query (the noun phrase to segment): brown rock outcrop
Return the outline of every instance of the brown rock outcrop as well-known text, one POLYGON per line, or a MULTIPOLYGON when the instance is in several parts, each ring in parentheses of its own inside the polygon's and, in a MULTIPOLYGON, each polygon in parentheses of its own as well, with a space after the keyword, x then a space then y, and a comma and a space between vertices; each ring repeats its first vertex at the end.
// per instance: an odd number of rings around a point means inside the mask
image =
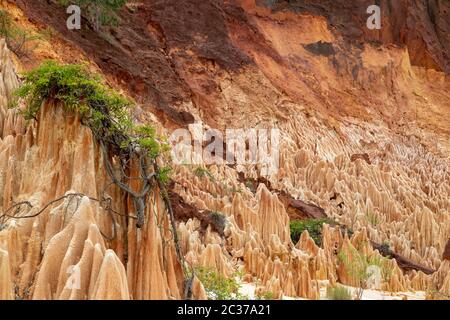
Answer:
POLYGON ((447 242, 447 243, 445 247, 442 259, 445 260, 450 260, 450 238, 447 242))

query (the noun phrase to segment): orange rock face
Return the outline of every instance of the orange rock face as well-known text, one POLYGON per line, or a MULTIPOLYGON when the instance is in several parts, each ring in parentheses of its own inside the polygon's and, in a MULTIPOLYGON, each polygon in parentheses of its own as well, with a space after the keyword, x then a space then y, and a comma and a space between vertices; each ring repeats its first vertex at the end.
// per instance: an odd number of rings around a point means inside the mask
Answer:
MULTIPOLYGON (((108 189, 112 207, 123 215, 113 216, 95 200, 109 183, 103 156, 89 129, 81 124, 78 115, 65 114, 57 101, 45 101, 35 122, 27 123, 17 111, 6 108, 20 82, 17 70, 23 66, 0 39, 0 299, 182 299, 186 291, 186 270, 192 271, 190 291, 195 299, 208 299, 209 290, 196 273, 197 268, 208 268, 230 279, 237 276, 254 285, 256 294, 320 299, 323 283, 363 286, 365 281, 345 259, 372 264, 380 260, 385 272, 376 290, 397 291, 423 291, 433 288, 445 295, 450 295, 450 184, 450 134, 449 21, 450 3, 400 0, 387 9, 387 1, 381 1, 383 28, 379 31, 366 29, 366 18, 364 1, 279 1, 270 7, 266 1, 245 0, 229 1, 189 0, 143 1, 135 11, 122 9, 120 28, 111 28, 109 41, 88 28, 79 32, 68 32, 63 22, 68 15, 54 2, 28 0, 16 2, 28 21, 53 28, 59 32, 51 41, 52 52, 35 52, 37 57, 49 55, 69 63, 79 59, 61 54, 69 45, 107 77, 112 84, 134 98, 140 104, 132 114, 137 121, 155 124, 159 133, 169 135, 175 129, 197 121, 208 128, 278 128, 281 132, 279 170, 263 176, 262 165, 173 165, 171 195, 175 194, 180 204, 176 230, 172 230, 164 202, 156 189, 148 198, 143 229, 135 228, 133 203, 114 185, 108 189), (337 226, 323 225, 320 246, 306 230, 297 243, 292 243, 289 226, 294 216, 285 195, 293 207, 325 215, 353 232, 347 233, 337 226), (402 270, 393 259, 386 259, 370 245, 371 241, 381 244, 410 261, 433 271, 430 275, 416 270, 402 270), (211 219, 200 215, 219 212, 224 222, 223 230, 211 227, 211 219), (173 234, 178 235, 182 261, 177 256, 173 234), (58 197, 62 198, 34 217, 39 209, 58 197), (264 183, 247 185, 243 177, 264 183)), ((136 167, 130 177, 139 175, 136 167)))

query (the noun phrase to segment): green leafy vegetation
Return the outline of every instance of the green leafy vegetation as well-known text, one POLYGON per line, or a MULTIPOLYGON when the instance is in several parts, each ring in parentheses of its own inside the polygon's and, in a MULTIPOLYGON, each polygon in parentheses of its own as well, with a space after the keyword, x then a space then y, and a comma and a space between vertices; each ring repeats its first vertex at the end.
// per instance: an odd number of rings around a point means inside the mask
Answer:
MULTIPOLYGON (((111 209, 106 192, 113 183, 132 201, 134 214, 123 214, 114 210, 109 211, 122 216, 136 220, 136 228, 142 228, 146 220, 146 208, 150 204, 149 199, 152 190, 159 191, 159 195, 164 202, 168 215, 177 257, 183 268, 183 274, 187 275, 186 266, 179 244, 174 213, 166 186, 170 179, 170 167, 160 167, 159 163, 164 162, 165 153, 170 149, 166 138, 159 136, 154 128, 149 125, 136 125, 133 120, 130 109, 134 104, 106 85, 100 77, 90 72, 86 65, 64 65, 51 61, 47 61, 35 69, 24 74, 21 87, 14 92, 15 102, 12 107, 18 108, 20 99, 24 102, 20 112, 29 121, 39 119, 40 110, 44 105, 61 110, 66 113, 76 114, 82 123, 90 129, 99 147, 106 172, 112 182, 107 183, 99 200, 100 204, 106 209, 111 209), (133 172, 137 173, 134 177, 133 172)), ((106 240, 111 241, 117 236, 115 231, 113 237, 106 240)), ((162 225, 164 221, 157 223, 162 225)))
POLYGON ((254 186, 253 182, 250 180, 246 180, 245 182, 245 186, 254 194, 256 193, 256 188, 254 186))
POLYGON ((198 267, 200 268, 196 268, 196 273, 199 279, 202 283, 204 287, 208 297, 211 300, 239 300, 247 298, 239 293, 240 286, 234 277, 228 278, 221 274, 209 268, 198 267))
POLYGON ((384 243, 380 244, 382 245, 378 248, 378 250, 384 257, 391 258, 391 251, 389 243, 384 242, 384 243))
MULTIPOLYGON (((151 158, 155 158, 168 148, 162 137, 158 137, 154 128, 149 125, 134 125, 129 112, 132 102, 108 87, 103 83, 101 78, 89 72, 85 65, 61 65, 53 61, 46 61, 39 67, 23 75, 23 85, 15 92, 15 96, 25 101, 26 108, 21 111, 26 120, 35 119, 44 101, 51 99, 57 102, 61 102, 61 106, 68 110, 79 114, 84 124, 88 125, 97 137, 113 146, 119 153, 124 151, 131 152, 133 148, 140 147, 140 152, 143 152, 151 158)), ((162 178, 166 178, 170 170, 164 168, 164 172, 160 172, 162 178)))
POLYGON ((171 175, 173 169, 171 167, 167 166, 160 168, 159 173, 158 171, 157 177, 160 182, 165 185, 168 185, 170 181, 171 175))
POLYGON ((376 214, 368 212, 365 216, 368 222, 373 226, 377 226, 380 222, 380 218, 376 214))
POLYGON ((117 26, 119 22, 117 11, 125 5, 129 0, 59 0, 60 4, 66 6, 71 4, 75 4, 79 6, 86 15, 87 19, 91 22, 95 30, 98 32, 101 26, 117 26))
MULTIPOLYGON (((236 193, 239 193, 243 190, 234 186, 230 187, 228 185, 224 180, 219 178, 220 179, 215 178, 213 174, 206 168, 201 167, 197 167, 193 169, 193 174, 201 179, 206 178, 208 178, 211 182, 219 184, 223 189, 223 190, 231 196, 232 196, 236 193)), ((216 197, 220 197, 220 195, 216 195, 216 197)))
POLYGON ((351 248, 350 254, 346 254, 343 250, 338 253, 338 262, 344 266, 346 272, 356 281, 356 285, 358 286, 357 299, 361 299, 364 290, 369 286, 371 281, 379 281, 380 286, 384 282, 389 281, 393 271, 388 259, 378 256, 374 256, 370 257, 365 254, 360 252, 354 248, 351 248))
POLYGON ((352 295, 349 289, 348 289, 343 286, 338 285, 334 286, 329 286, 327 287, 326 296, 328 300, 352 300, 352 295))
POLYGON ((42 39, 42 36, 38 34, 34 34, 22 28, 16 24, 10 16, 8 12, 4 10, 0 10, 0 36, 4 38, 7 44, 9 49, 13 51, 16 55, 20 57, 28 55, 30 51, 34 49, 37 45, 36 41, 42 39))
POLYGON ((272 291, 268 291, 256 295, 255 298, 257 300, 275 300, 275 296, 272 291))
POLYGON ((425 290, 426 294, 426 296, 425 300, 443 300, 447 301, 450 300, 450 295, 443 293, 445 292, 440 292, 439 289, 435 288, 432 288, 431 285, 427 285, 430 286, 425 290))
POLYGON ((291 238, 294 243, 297 243, 300 238, 301 234, 306 230, 307 230, 309 234, 316 244, 320 246, 322 243, 322 227, 324 223, 328 224, 333 225, 337 224, 335 222, 329 219, 308 219, 304 220, 294 220, 290 222, 290 226, 291 238))
MULTIPOLYGON (((139 228, 144 224, 144 211, 146 204, 145 199, 152 187, 151 177, 155 177, 161 191, 168 182, 171 171, 169 167, 159 168, 156 159, 170 149, 165 138, 158 136, 155 129, 149 125, 135 125, 132 120, 130 112, 132 102, 104 84, 101 78, 89 72, 85 65, 62 65, 52 61, 47 61, 37 68, 23 75, 23 84, 15 93, 15 98, 24 100, 26 108, 20 111, 27 120, 37 119, 40 109, 46 101, 53 102, 55 106, 79 115, 83 124, 87 125, 100 145, 106 162, 106 169, 112 181, 133 198, 137 213, 139 228), (126 181, 128 176, 126 172, 130 170, 129 163, 134 158, 140 167, 141 190, 138 192, 132 189, 126 181), (108 161, 112 157, 116 157, 119 171, 113 168, 113 161, 108 161)), ((167 193, 164 193, 163 197, 167 197, 167 193)))

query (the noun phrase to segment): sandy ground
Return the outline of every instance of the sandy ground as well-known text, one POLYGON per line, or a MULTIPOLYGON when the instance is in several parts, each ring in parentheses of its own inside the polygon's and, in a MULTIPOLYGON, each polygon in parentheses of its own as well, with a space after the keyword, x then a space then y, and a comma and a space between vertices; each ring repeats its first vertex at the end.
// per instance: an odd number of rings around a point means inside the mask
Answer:
MULTIPOLYGON (((422 291, 414 292, 394 292, 396 293, 368 289, 363 292, 362 300, 425 300, 426 293, 422 291)), ((249 297, 249 299, 254 300, 256 299, 255 294, 256 285, 249 283, 241 283, 241 288, 240 293, 245 296, 249 297)), ((321 287, 320 290, 321 295, 321 299, 326 299, 326 289, 328 284, 327 280, 319 282, 321 287)), ((283 296, 282 300, 306 300, 306 299, 283 296)), ((343 286, 350 290, 356 296, 356 288, 347 286, 343 286)))

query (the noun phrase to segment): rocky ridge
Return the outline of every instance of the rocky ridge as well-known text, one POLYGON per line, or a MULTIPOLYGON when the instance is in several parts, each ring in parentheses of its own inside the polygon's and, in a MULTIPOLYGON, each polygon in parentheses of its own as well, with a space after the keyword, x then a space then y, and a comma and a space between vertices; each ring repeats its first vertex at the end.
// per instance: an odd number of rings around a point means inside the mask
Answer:
MULTIPOLYGON (((431 274, 402 270, 393 259, 389 260, 391 275, 381 288, 387 291, 437 291, 450 296, 450 265, 446 255, 450 233, 448 114, 450 103, 448 75, 442 72, 444 60, 411 58, 412 47, 385 45, 354 47, 329 26, 327 17, 280 7, 272 9, 249 0, 220 6, 224 15, 229 47, 222 57, 234 60, 222 61, 212 54, 212 47, 189 48, 189 40, 179 49, 178 29, 171 30, 159 13, 169 12, 172 5, 148 1, 143 4, 142 16, 148 14, 147 6, 155 11, 149 33, 162 33, 175 79, 186 84, 174 86, 183 92, 183 98, 166 109, 151 99, 143 105, 143 112, 162 112, 160 130, 165 131, 194 119, 208 127, 242 126, 277 127, 283 131, 279 173, 267 177, 273 189, 282 190, 294 198, 308 201, 323 209, 329 217, 355 231, 351 236, 332 226, 324 225, 322 247, 317 246, 306 231, 296 244, 291 241, 289 227, 290 217, 279 196, 262 183, 254 191, 239 179, 239 171, 258 181, 261 167, 255 166, 235 168, 217 166, 204 167, 214 178, 197 176, 191 166, 174 166, 173 190, 185 202, 202 212, 222 212, 226 218, 226 228, 222 235, 208 227, 204 231, 197 217, 178 222, 177 230, 184 258, 189 265, 209 267, 231 278, 237 270, 243 270, 245 281, 258 284, 257 291, 292 297, 319 298, 321 279, 356 286, 356 281, 339 261, 338 252, 350 256, 358 252, 370 257, 381 256, 369 242, 386 243, 395 253, 435 271, 431 274), (323 54, 323 43, 331 44, 334 52, 323 54), (226 64, 241 58, 241 66, 226 64), (253 116, 249 119, 240 118, 239 112, 253 116), (296 27, 309 32, 291 32, 296 27)), ((11 94, 20 83, 10 51, 1 43, 0 111, 0 176, 1 212, 13 207, 9 213, 18 218, 2 217, 0 238, 0 299, 178 299, 184 297, 185 286, 182 267, 177 258, 164 204, 156 193, 152 194, 145 227, 137 230, 131 219, 111 214, 95 201, 108 183, 101 154, 89 130, 81 125, 77 116, 64 114, 54 101, 49 101, 40 113, 36 123, 26 123, 16 111, 7 109, 11 94), (35 217, 27 219, 50 201, 66 196, 35 217), (81 287, 73 288, 74 273, 81 279, 81 287), (111 242, 107 239, 114 233, 118 234, 111 242)), ((114 210, 133 215, 133 206, 115 187, 108 191, 114 210)), ((194 277, 192 288, 194 298, 207 298, 202 284, 194 277)), ((96 62, 107 76, 119 77, 117 70, 96 62)), ((184 1, 180 8, 188 10, 191 1, 184 1)), ((201 13, 212 10, 207 0, 201 13)), ((144 91, 131 89, 135 95, 145 95, 144 91)), ((123 46, 125 39, 118 34, 116 39, 123 46)), ((430 49, 435 57, 446 55, 430 49)), ((161 87, 157 93, 169 96, 161 87)), ((114 62, 116 46, 110 53, 114 62)))

